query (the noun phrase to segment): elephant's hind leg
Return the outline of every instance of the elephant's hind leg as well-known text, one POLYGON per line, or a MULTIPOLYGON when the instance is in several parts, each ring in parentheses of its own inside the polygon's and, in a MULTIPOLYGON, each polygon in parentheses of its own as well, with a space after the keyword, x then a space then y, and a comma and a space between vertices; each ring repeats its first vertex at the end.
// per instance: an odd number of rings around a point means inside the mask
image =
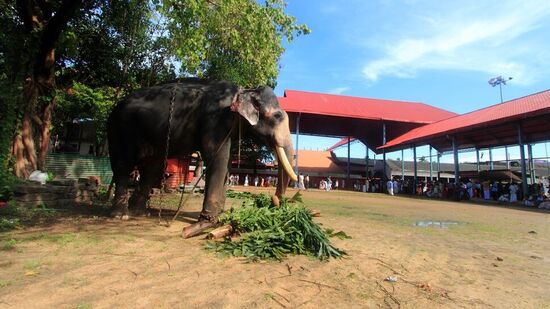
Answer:
POLYGON ((113 217, 125 220, 129 219, 128 204, 128 192, 129 172, 127 173, 115 173, 114 177, 115 187, 115 195, 113 201, 111 215, 113 217))
POLYGON ((156 182, 157 183, 161 180, 163 173, 163 163, 161 159, 149 159, 147 160, 143 160, 138 166, 140 177, 139 184, 136 189, 135 189, 129 202, 129 206, 133 215, 142 215, 147 214, 147 207, 150 197, 151 190, 156 182))

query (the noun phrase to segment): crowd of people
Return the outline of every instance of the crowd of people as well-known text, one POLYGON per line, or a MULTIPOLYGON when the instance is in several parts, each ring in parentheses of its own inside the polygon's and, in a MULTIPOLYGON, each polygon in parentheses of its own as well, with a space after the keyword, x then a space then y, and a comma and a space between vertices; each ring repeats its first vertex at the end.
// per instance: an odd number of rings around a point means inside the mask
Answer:
MULTIPOLYGON (((550 196, 548 183, 539 183, 528 186, 528 194, 524 194, 521 184, 513 182, 492 181, 478 181, 474 179, 464 179, 457 183, 437 181, 417 181, 416 186, 412 180, 390 179, 384 182, 380 179, 369 178, 365 181, 356 180, 353 186, 354 190, 359 191, 377 193, 385 192, 390 195, 405 194, 455 200, 459 201, 475 199, 490 200, 506 203, 521 203, 526 206, 550 209, 550 196)), ((345 188, 345 180, 334 179, 329 176, 318 180, 318 184, 311 181, 309 175, 299 174, 298 181, 291 185, 298 189, 307 190, 313 187, 326 191, 345 188)), ((228 178, 228 186, 242 185, 246 186, 265 187, 277 186, 278 177, 256 175, 253 178, 246 174, 241 182, 238 174, 231 174, 228 178)))
POLYGON ((278 179, 277 177, 267 176, 266 177, 262 176, 256 176, 252 179, 248 174, 244 176, 244 178, 241 183, 239 174, 230 174, 227 180, 227 185, 231 187, 238 185, 251 186, 260 187, 264 187, 277 186, 278 179))
POLYGON ((527 194, 524 193, 520 184, 514 182, 488 181, 481 182, 476 180, 468 179, 464 179, 457 183, 452 182, 428 181, 418 181, 415 186, 413 182, 409 180, 401 181, 403 180, 389 179, 386 184, 386 190, 389 195, 394 195, 400 192, 407 194, 411 194, 430 197, 458 200, 467 200, 476 199, 491 200, 506 203, 522 203, 526 206, 544 208, 550 209, 548 186, 544 183, 540 183, 529 185, 527 194))

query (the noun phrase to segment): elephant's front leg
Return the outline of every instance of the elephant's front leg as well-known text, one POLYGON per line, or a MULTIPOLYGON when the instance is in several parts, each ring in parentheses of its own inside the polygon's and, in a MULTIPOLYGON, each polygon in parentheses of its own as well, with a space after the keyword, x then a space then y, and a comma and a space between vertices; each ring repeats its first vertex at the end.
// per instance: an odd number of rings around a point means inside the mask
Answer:
POLYGON ((218 222, 218 217, 224 208, 225 200, 225 184, 228 168, 230 149, 230 139, 222 144, 203 144, 203 151, 206 164, 205 197, 203 203, 203 208, 199 218, 199 222, 184 228, 181 235, 185 238, 193 237, 200 234, 206 229, 216 225, 218 222))
POLYGON ((205 188, 205 197, 203 203, 203 208, 199 220, 203 221, 205 220, 217 223, 218 217, 221 212, 223 212, 226 198, 225 193, 225 188, 230 152, 230 143, 229 140, 220 146, 217 152, 213 148, 214 154, 205 158, 205 162, 208 164, 206 173, 205 188))

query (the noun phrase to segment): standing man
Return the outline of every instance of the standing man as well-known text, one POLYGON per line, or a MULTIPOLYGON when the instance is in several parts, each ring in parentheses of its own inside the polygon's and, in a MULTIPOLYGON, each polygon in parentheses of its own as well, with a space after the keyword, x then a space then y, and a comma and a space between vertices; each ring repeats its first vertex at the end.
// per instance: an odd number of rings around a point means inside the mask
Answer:
POLYGON ((392 196, 394 195, 393 188, 393 182, 390 178, 387 183, 387 188, 388 194, 392 196))
POLYGON ((306 174, 305 179, 305 189, 308 190, 310 185, 310 181, 309 174, 306 174))
POLYGON ((298 179, 299 177, 299 186, 298 184, 299 189, 305 189, 304 180, 304 175, 300 173, 298 179))
POLYGON ((397 180, 398 179, 394 179, 392 185, 393 183, 393 188, 394 194, 398 194, 400 190, 399 188, 399 184, 397 180))

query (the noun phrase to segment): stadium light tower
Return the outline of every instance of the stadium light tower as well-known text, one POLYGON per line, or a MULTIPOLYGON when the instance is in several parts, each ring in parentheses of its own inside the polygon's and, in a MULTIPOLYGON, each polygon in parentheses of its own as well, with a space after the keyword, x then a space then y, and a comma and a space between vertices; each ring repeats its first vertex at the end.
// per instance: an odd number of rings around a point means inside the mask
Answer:
POLYGON ((502 84, 506 85, 506 82, 513 79, 513 77, 509 77, 506 79, 505 79, 501 76, 497 76, 499 77, 491 78, 488 82, 492 87, 499 86, 501 103, 503 103, 502 88, 502 84))
MULTIPOLYGON (((506 82, 511 80, 514 78, 510 77, 506 79, 501 76, 496 77, 492 78, 487 82, 493 87, 497 85, 499 86, 501 103, 503 103, 502 86, 503 84, 506 85, 506 82)), ((505 146, 505 151, 506 165, 508 170, 510 168, 509 163, 509 159, 508 148, 509 147, 505 146)), ((489 150, 491 154, 491 149, 489 149, 489 150)))

